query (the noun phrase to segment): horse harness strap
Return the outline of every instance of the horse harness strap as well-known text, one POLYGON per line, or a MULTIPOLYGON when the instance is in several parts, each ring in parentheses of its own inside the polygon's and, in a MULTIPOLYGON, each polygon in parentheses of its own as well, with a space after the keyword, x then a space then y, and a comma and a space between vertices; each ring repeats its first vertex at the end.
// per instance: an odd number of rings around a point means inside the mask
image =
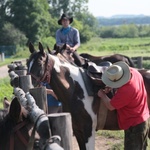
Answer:
POLYGON ((27 73, 30 75, 39 83, 43 82, 44 81, 48 82, 49 83, 50 83, 51 75, 50 74, 52 73, 50 73, 52 69, 51 65, 52 67, 51 63, 52 65, 52 62, 50 58, 49 60, 49 55, 47 55, 46 63, 45 64, 45 68, 44 75, 40 78, 39 78, 33 74, 31 73, 27 73))
POLYGON ((46 80, 47 83, 50 83, 50 79, 51 77, 50 73, 52 69, 51 65, 52 67, 51 63, 52 63, 51 59, 49 59, 49 55, 47 55, 46 63, 47 62, 45 65, 46 65, 44 74, 42 78, 40 80, 41 82, 46 80))
POLYGON ((25 139, 25 138, 21 133, 19 130, 26 125, 27 125, 28 121, 23 121, 23 122, 15 126, 12 131, 10 138, 10 148, 8 149, 13 150, 14 150, 14 142, 15 134, 18 136, 22 143, 26 146, 28 143, 27 139, 25 139))

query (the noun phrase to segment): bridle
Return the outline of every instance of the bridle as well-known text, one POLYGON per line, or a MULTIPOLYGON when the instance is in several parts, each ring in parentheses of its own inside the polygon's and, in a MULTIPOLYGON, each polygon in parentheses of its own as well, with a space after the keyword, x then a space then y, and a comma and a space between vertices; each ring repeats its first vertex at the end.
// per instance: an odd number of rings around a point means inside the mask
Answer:
POLYGON ((47 55, 45 66, 45 70, 43 76, 42 77, 38 77, 32 73, 30 72, 26 73, 29 75, 31 75, 32 78, 36 80, 40 85, 41 82, 45 82, 50 83, 51 75, 52 68, 53 64, 53 62, 50 58, 49 60, 49 55, 47 55))
POLYGON ((9 143, 10 147, 9 145, 9 150, 14 150, 15 141, 15 137, 16 135, 25 146, 26 148, 28 144, 28 143, 27 139, 24 137, 20 130, 21 129, 26 126, 29 122, 26 120, 24 120, 24 121, 16 125, 13 129, 10 136, 10 143, 9 141, 10 145, 9 143))

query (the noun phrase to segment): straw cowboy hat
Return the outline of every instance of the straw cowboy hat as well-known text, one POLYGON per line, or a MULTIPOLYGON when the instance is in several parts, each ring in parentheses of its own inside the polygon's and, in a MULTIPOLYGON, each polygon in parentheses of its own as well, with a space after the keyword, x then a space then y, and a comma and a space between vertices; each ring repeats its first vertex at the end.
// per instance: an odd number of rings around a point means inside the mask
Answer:
POLYGON ((73 17, 70 17, 66 14, 62 14, 61 18, 58 20, 58 24, 61 25, 62 25, 61 21, 62 23, 62 19, 66 19, 70 21, 70 25, 73 21, 73 17))
POLYGON ((112 88, 118 88, 122 86, 127 83, 130 79, 131 75, 129 67, 127 64, 121 61, 120 61, 116 63, 115 63, 105 70, 102 76, 102 80, 104 83, 106 85, 112 88))

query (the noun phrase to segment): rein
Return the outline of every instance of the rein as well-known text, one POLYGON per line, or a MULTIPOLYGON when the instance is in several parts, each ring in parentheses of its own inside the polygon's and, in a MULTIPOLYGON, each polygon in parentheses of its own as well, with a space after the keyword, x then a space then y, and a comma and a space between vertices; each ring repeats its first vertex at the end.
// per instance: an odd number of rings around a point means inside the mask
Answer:
POLYGON ((27 139, 25 139, 25 138, 20 131, 20 129, 27 125, 28 123, 28 121, 27 120, 23 121, 23 122, 19 124, 14 127, 10 136, 10 145, 9 150, 14 150, 14 141, 15 135, 17 135, 21 142, 27 147, 28 143, 27 139))
POLYGON ((27 74, 32 76, 30 77, 32 77, 39 83, 44 82, 42 81, 47 81, 45 82, 50 83, 51 75, 52 66, 51 68, 52 64, 52 62, 50 58, 49 60, 49 55, 47 55, 45 66, 45 70, 43 76, 40 78, 30 72, 27 74))

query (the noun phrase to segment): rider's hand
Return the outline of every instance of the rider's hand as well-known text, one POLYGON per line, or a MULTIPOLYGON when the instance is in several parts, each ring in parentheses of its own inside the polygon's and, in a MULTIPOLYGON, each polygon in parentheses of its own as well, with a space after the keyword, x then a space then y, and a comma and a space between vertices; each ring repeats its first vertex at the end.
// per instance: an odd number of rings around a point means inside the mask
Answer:
POLYGON ((66 48, 68 49, 72 48, 67 44, 66 43, 66 48))
POLYGON ((74 47, 70 47, 70 51, 73 52, 75 51, 75 48, 74 47))

